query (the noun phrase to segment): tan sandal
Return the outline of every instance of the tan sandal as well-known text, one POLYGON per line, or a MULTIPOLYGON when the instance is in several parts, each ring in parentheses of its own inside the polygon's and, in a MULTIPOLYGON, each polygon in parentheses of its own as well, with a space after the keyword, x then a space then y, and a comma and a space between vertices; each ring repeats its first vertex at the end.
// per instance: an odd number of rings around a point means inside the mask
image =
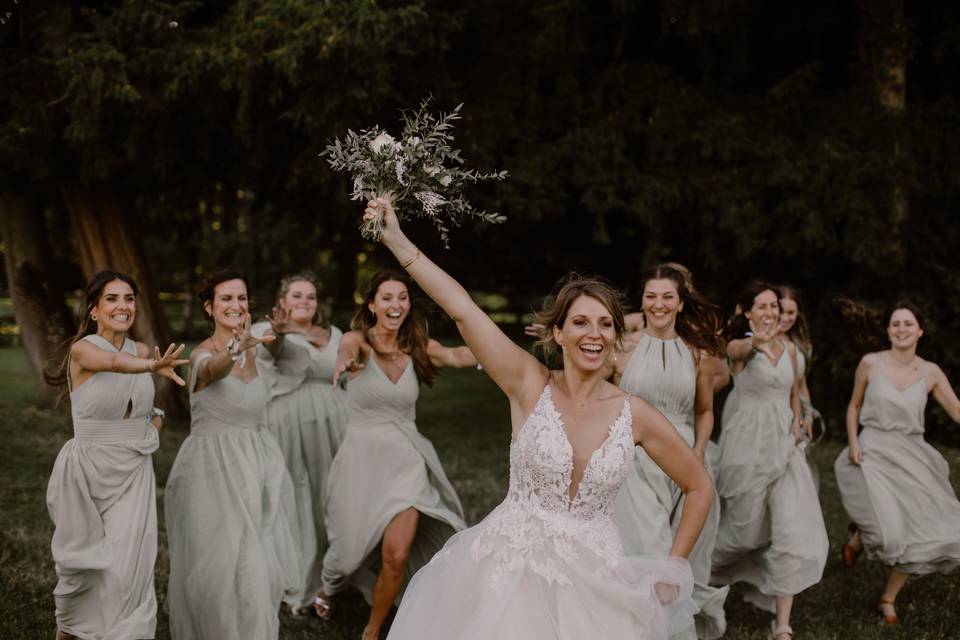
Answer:
POLYGON ((897 625, 899 621, 894 602, 880 598, 877 602, 876 609, 883 619, 884 624, 889 625, 897 625))
POLYGON ((771 631, 769 636, 769 640, 782 640, 781 636, 786 635, 788 636, 787 640, 793 640, 794 633, 790 625, 783 625, 777 626, 775 619, 774 621, 771 621, 771 631))
POLYGON ((313 607, 316 614, 320 619, 327 620, 331 618, 334 606, 333 602, 330 597, 326 595, 323 591, 317 592, 317 594, 313 603, 313 607))

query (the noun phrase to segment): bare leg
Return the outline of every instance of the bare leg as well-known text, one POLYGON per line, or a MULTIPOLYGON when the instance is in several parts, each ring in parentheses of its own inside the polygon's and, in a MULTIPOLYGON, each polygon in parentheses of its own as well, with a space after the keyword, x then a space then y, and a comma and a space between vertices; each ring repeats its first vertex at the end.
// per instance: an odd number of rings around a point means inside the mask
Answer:
MULTIPOLYGON (((777 596, 775 600, 776 610, 776 616, 775 629, 790 629, 790 620, 794 598, 793 594, 788 596, 777 596)), ((784 631, 775 635, 775 640, 790 640, 793 636, 792 631, 784 631)))
POLYGON ((363 640, 377 640, 380 629, 392 606, 402 583, 409 554, 417 529, 419 512, 411 507, 394 517, 385 530, 382 542, 382 567, 373 591, 373 603, 367 625, 363 632, 363 640))
POLYGON ((890 572, 886 585, 878 603, 878 609, 888 624, 896 624, 898 620, 894 603, 900 591, 907 582, 909 575, 893 569, 890 572))
POLYGON ((852 534, 848 540, 848 545, 852 548, 858 553, 863 552, 863 546, 859 530, 860 529, 856 529, 852 534))

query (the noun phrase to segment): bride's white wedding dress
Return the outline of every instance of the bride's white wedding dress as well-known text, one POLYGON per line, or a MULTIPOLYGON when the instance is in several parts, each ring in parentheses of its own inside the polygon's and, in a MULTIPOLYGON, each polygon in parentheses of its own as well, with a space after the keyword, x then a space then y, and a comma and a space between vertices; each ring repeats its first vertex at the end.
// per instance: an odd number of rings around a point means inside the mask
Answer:
POLYGON ((629 639, 634 640, 662 639, 693 624, 694 605, 690 601, 693 580, 689 563, 679 558, 624 557, 619 533, 611 518, 613 502, 632 465, 634 450, 631 409, 627 400, 602 445, 591 455, 578 487, 572 487, 573 453, 548 384, 510 448, 510 480, 507 498, 479 524, 456 534, 410 582, 388 638, 392 640, 448 640, 629 639))

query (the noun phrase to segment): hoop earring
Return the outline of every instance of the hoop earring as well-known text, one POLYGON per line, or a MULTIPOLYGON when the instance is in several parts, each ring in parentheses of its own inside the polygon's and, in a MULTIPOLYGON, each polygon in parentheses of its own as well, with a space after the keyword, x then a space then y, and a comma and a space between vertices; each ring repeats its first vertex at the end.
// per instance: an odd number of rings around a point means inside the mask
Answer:
POLYGON ((90 317, 93 322, 97 322, 98 320, 98 319, 95 315, 91 315, 90 317))

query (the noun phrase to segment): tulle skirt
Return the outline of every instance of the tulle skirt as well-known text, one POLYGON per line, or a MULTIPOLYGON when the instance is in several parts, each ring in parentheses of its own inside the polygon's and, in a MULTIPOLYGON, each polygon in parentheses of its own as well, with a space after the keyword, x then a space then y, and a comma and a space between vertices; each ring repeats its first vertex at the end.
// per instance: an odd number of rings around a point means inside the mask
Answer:
POLYGON ((529 508, 508 499, 476 526, 456 534, 411 581, 389 635, 389 640, 568 640, 628 638, 637 640, 664 639, 675 628, 688 628, 693 624, 690 597, 693 579, 689 564, 681 558, 652 559, 623 556, 615 526, 607 516, 598 523, 582 523, 565 514, 532 514, 529 508))

